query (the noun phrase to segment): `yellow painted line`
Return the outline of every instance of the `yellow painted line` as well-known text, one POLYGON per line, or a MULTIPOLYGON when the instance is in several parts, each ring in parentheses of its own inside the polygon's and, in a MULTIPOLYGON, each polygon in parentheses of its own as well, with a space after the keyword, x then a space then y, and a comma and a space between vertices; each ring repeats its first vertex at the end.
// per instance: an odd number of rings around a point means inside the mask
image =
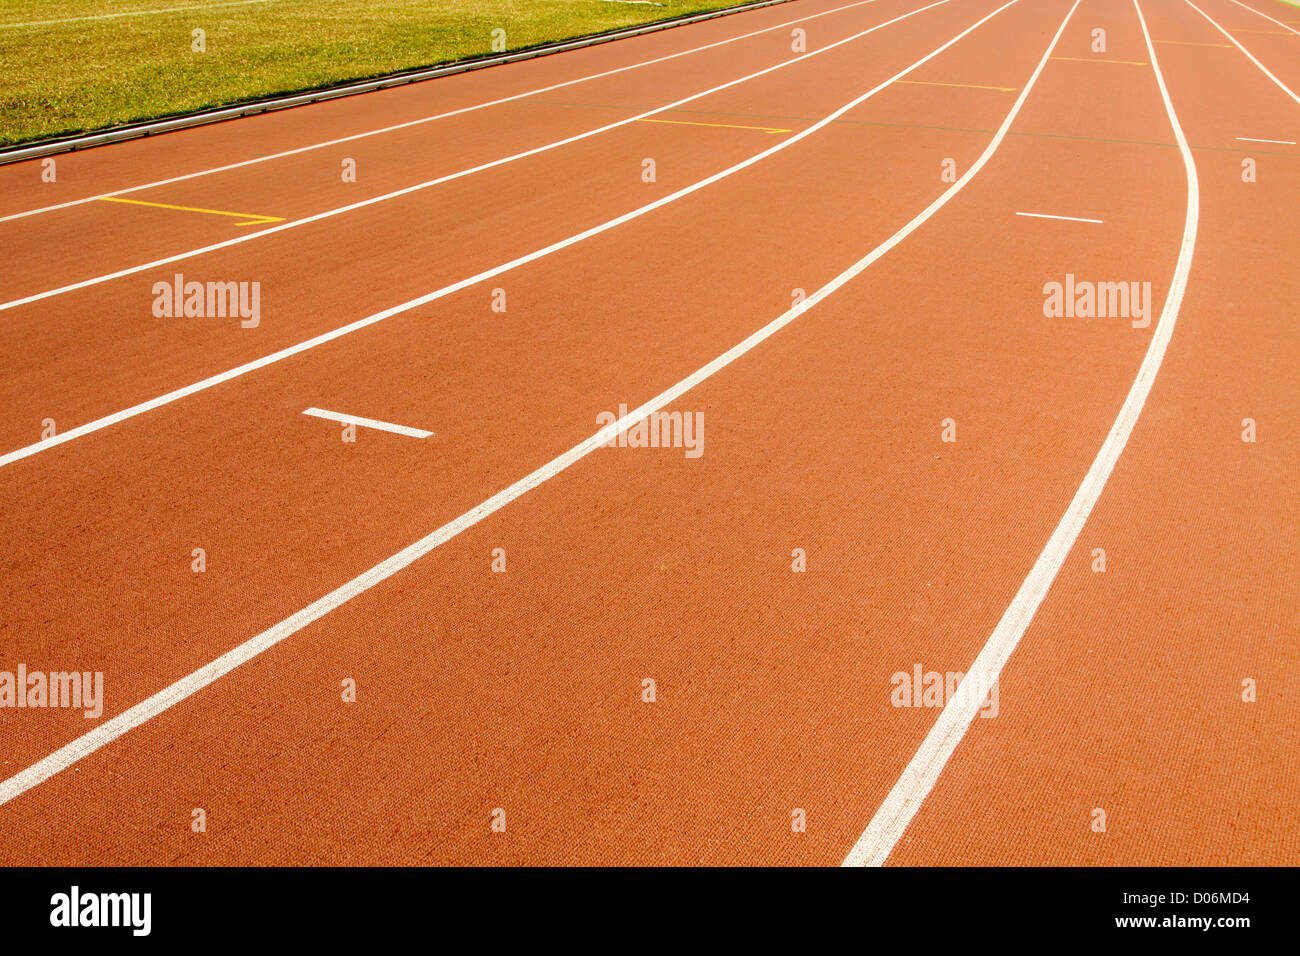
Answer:
POLYGON ((785 129, 729 124, 709 123, 655 119, 642 119, 641 122, 710 127, 754 130, 770 133, 783 133, 794 132, 790 129, 785 129))
POLYGON ((268 224, 268 223, 285 221, 283 217, 273 217, 256 214, 222 211, 196 207, 192 207, 111 197, 97 197, 102 201, 151 207, 232 217, 248 220, 236 223, 235 226, 268 224))
POLYGON ((1064 60, 1082 62, 1090 62, 1113 63, 1144 66, 1150 65, 1144 61, 1134 61, 1116 60, 1097 57, 1081 58, 1083 57, 1062 57, 1059 56, 1050 58, 1054 60, 1064 60))
POLYGON ((1232 48, 1231 44, 1223 44, 1188 41, 1159 40, 1153 42, 1164 44, 1185 45, 1211 47, 1232 48))
POLYGON ((994 86, 958 83, 950 83, 929 81, 897 80, 896 83, 910 84, 915 85, 924 85, 968 88, 994 90, 1008 92, 1016 91, 1016 88, 1009 88, 994 86))

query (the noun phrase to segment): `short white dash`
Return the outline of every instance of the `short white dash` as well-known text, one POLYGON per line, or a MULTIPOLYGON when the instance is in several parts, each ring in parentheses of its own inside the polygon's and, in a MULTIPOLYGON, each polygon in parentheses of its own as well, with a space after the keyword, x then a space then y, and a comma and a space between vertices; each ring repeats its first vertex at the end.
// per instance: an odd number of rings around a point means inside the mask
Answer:
POLYGON ((1101 224, 1104 220, 1096 219, 1046 214, 1022 212, 1017 212, 1016 216, 1062 220, 1101 224))
POLYGON ((1265 139, 1260 139, 1245 137, 1235 137, 1239 141, 1286 145, 1297 145, 1296 141, 1288 141, 1265 139))
POLYGON ((303 414, 324 419, 376 429, 416 438, 426 438, 432 436, 434 432, 388 423, 381 421, 324 410, 315 407, 304 410, 303 414))

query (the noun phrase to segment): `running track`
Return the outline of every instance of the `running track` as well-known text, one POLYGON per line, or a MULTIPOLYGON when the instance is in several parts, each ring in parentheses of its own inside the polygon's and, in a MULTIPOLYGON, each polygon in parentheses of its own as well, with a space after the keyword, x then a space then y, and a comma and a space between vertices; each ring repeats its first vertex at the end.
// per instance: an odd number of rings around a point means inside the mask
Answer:
POLYGON ((46 708, 0 711, 0 863, 1297 864, 1300 860, 1297 499, 1300 146, 1300 10, 1269 0, 799 0, 669 31, 372 94, 57 157, 57 182, 42 182, 40 161, 0 167, 0 490, 5 590, 2 669, 103 671, 104 717, 46 708), (152 286, 180 272, 188 279, 260 282, 260 320, 154 317, 152 286), (1045 282, 1151 282, 1151 319, 1044 317, 1045 282), (894 707, 892 675, 917 667, 998 676, 998 716, 977 717, 972 694, 929 707, 894 707), (703 453, 598 446, 658 408, 703 415, 703 453), (304 415, 312 407, 433 432, 416 437, 304 415))

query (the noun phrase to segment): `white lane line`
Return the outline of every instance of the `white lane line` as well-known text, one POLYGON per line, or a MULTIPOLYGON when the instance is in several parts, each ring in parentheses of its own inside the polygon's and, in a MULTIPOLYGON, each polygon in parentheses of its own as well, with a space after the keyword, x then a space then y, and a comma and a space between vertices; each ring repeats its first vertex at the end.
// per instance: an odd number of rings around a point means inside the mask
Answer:
POLYGON ((1100 224, 1105 221, 1096 219, 1026 212, 1016 212, 1016 216, 1039 218, 1071 221, 1100 224))
POLYGON ((522 266, 642 216, 753 165, 815 133, 898 79, 916 69, 1017 0, 1009 1, 923 58, 864 94, 793 136, 728 168, 666 196, 572 236, 488 270, 242 365, 101 418, 0 456, 0 467, 123 421, 275 363, 522 266))
POLYGON ((278 0, 229 0, 229 2, 198 4, 190 6, 134 11, 49 20, 14 23, 0 23, 0 29, 51 25, 87 21, 91 21, 176 12, 186 12, 216 8, 278 2, 278 0))
POLYGON ((1280 26, 1294 34, 1300 35, 1300 31, 1289 25, 1257 10, 1237 0, 1233 0, 1234 3, 1280 26))
POLYGON ((950 1, 937 0, 925 6, 810 52, 651 110, 573 136, 384 194, 174 255, 10 301, 0 303, 0 312, 145 271, 282 232, 426 189, 515 161, 550 151, 644 119, 821 54, 950 1))
POLYGON ((1264 143, 1272 144, 1293 145, 1297 145, 1296 141, 1286 141, 1267 139, 1261 139, 1245 137, 1236 137, 1237 141, 1264 143))
POLYGON ((859 0, 853 3, 679 52, 565 81, 486 102, 364 132, 178 176, 17 213, 0 216, 0 223, 84 204, 105 198, 158 187, 261 163, 404 129, 495 106, 585 82, 660 63, 736 42, 796 24, 868 4, 878 0, 859 0))
POLYGON ((1177 320, 1193 257, 1199 217, 1199 185, 1192 154, 1177 118, 1138 1, 1134 1, 1156 79, 1184 164, 1187 182, 1186 218, 1180 249, 1167 297, 1144 359, 1116 419, 1081 484, 1042 552, 967 674, 865 830, 844 861, 845 866, 883 865, 939 778, 945 766, 985 701, 967 685, 987 689, 996 681, 1036 613, 1096 503, 1137 422, 1159 370, 1177 320))
POLYGON ((433 436, 433 432, 371 419, 339 413, 313 407, 303 410, 304 415, 330 420, 346 424, 352 424, 402 435, 421 439, 433 436))
MULTIPOLYGON (((923 224, 974 177, 1001 141, 1025 97, 1023 92, 992 142, 972 167, 924 210, 893 235, 820 289, 726 352, 671 387, 485 501, 270 628, 53 752, 0 784, 1 806, 218 680, 222 676, 417 561, 441 545, 558 474, 653 413, 660 410, 759 345, 850 281, 923 224)), ((1018 0, 1011 0, 897 76, 911 71, 1018 0)), ((1045 57, 1024 90, 1026 94, 1042 69, 1045 57)), ((1066 23, 1051 42, 1054 47, 1066 23)), ((1078 6, 1077 0, 1065 22, 1078 6)), ((888 86, 892 79, 872 91, 888 86)))
POLYGON ((1300 105, 1300 97, 1271 72, 1233 36, 1216 21, 1189 0, 1184 1, 1214 26, 1257 66, 1260 70, 1294 101, 1300 105))

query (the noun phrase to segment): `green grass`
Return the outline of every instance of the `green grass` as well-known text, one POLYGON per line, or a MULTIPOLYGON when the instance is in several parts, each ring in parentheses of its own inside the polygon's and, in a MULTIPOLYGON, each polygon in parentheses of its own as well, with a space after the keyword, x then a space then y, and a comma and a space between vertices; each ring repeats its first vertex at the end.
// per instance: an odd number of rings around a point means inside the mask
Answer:
POLYGON ((508 50, 733 5, 743 0, 658 0, 662 6, 573 0, 273 0, 240 6, 205 6, 205 0, 0 0, 0 146, 303 90, 491 53, 493 29, 504 28, 508 50), (13 26, 29 22, 178 7, 185 11, 34 26, 13 26), (191 30, 206 30, 206 53, 191 52, 191 30))

